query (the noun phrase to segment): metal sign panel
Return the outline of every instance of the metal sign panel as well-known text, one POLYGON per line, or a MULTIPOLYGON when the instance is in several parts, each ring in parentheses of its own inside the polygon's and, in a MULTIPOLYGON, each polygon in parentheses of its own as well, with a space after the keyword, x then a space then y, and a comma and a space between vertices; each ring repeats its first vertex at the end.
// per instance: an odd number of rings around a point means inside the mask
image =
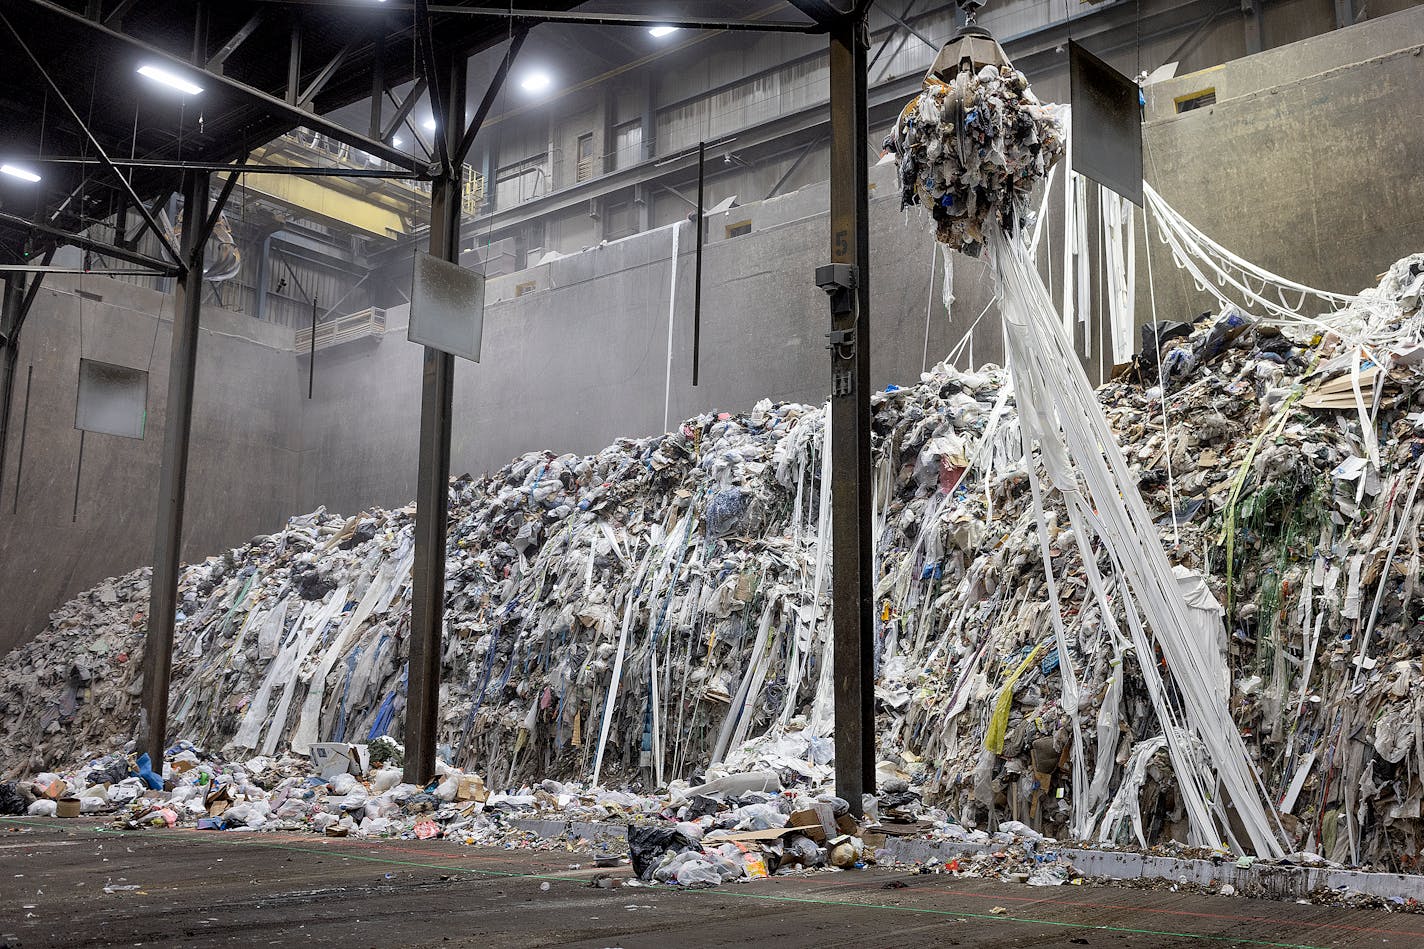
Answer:
POLYGON ((1069 41, 1069 59, 1072 114, 1071 143, 1073 170, 1106 186, 1139 206, 1143 203, 1143 159, 1140 90, 1135 82, 1074 42, 1069 41))
POLYGON ((483 275, 419 251, 415 259, 408 337, 410 341, 476 362, 480 359, 486 279, 483 275))
POLYGON ((145 432, 148 371, 80 358, 75 429, 142 440, 145 432))

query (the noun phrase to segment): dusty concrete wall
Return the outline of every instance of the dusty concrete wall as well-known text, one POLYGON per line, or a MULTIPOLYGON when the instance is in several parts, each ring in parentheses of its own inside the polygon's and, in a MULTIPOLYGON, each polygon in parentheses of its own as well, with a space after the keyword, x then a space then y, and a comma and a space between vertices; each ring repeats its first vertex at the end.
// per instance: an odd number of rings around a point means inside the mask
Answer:
MULTIPOLYGON (((1328 291, 1353 292, 1376 283, 1376 276, 1405 254, 1424 250, 1424 204, 1417 200, 1424 167, 1424 7, 1416 7, 1148 88, 1150 117, 1145 130, 1145 176, 1179 212, 1217 241, 1278 274, 1328 291), (1214 86, 1216 105, 1174 115, 1173 98, 1214 86)), ((1215 308, 1212 297, 1195 289, 1191 276, 1173 266, 1168 248, 1157 242, 1152 249, 1159 313, 1171 318, 1215 308)), ((1145 305, 1146 274, 1139 262, 1139 303, 1145 305)))
MULTIPOLYGON (((0 489, 0 653, 41 629, 51 608, 101 579, 152 561, 159 462, 166 414, 173 297, 106 278, 52 276, 41 289, 22 335, 9 450, 0 489), (81 433, 73 427, 80 357, 149 370, 148 419, 144 440, 85 433, 80 467, 81 433), (21 465, 21 424, 25 427, 21 465)), ((183 556, 199 558, 280 525, 290 513, 297 473, 299 431, 291 415, 299 388, 290 330, 205 307, 197 372, 183 556)))
MULTIPOLYGON (((814 268, 829 258, 825 184, 732 214, 756 220, 752 233, 705 246, 700 385, 690 385, 695 265, 692 224, 680 223, 672 345, 671 387, 667 387, 673 226, 663 227, 490 282, 481 363, 457 362, 452 447, 453 471, 484 473, 529 450, 595 452, 618 438, 660 432, 670 425, 704 410, 748 410, 761 398, 819 403, 828 394, 828 299, 813 283, 814 268), (515 297, 515 285, 533 281, 537 289, 515 297)), ((371 504, 406 504, 414 495, 421 350, 405 341, 404 313, 390 311, 387 337, 317 354, 316 401, 304 410, 303 509, 322 504, 343 513, 371 504)), ((957 266, 952 317, 940 305, 941 270, 918 225, 902 220, 890 168, 876 168, 872 216, 873 384, 915 382, 923 367, 928 306, 930 363, 946 355, 990 299, 988 276, 981 262, 961 260, 957 266), (935 303, 929 307, 930 279, 935 280, 935 303)), ((975 362, 1000 360, 997 324, 986 318, 975 338, 975 362)))

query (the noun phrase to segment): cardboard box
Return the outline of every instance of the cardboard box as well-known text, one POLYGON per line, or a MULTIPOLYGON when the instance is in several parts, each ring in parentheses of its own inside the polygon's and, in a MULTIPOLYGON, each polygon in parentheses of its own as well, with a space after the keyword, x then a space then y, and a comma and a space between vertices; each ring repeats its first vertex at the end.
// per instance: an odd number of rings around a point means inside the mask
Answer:
POLYGON ((829 838, 837 835, 839 831, 831 805, 823 802, 817 802, 810 808, 794 812, 790 815, 789 825, 800 829, 809 837, 819 843, 823 843, 829 838))
POLYGON ((369 769, 369 754, 366 744, 355 744, 328 742, 318 742, 310 745, 310 756, 320 776, 324 778, 331 778, 343 773, 350 773, 359 777, 369 769))

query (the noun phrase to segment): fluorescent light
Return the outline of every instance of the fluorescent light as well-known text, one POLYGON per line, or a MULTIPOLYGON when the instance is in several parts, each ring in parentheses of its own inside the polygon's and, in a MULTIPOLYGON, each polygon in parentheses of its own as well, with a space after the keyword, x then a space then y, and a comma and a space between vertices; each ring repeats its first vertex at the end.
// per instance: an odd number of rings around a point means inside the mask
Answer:
POLYGON ((0 164, 0 172, 28 182, 35 183, 41 181, 41 176, 27 169, 6 163, 7 164, 0 164))
POLYGON ((157 66, 145 65, 138 69, 139 73, 150 79, 189 95, 197 95, 203 91, 201 87, 174 73, 157 66))
POLYGON ((657 26, 649 29, 649 34, 656 38, 661 38, 678 31, 679 27, 667 26, 657 26))
POLYGON ((521 82, 521 86, 525 91, 537 93, 548 89, 552 83, 552 78, 546 73, 541 71, 528 74, 521 82))

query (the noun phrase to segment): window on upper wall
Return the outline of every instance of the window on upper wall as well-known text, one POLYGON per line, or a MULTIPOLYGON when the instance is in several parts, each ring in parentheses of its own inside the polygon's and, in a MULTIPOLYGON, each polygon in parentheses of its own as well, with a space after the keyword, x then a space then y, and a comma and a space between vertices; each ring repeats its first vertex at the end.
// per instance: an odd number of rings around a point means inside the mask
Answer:
POLYGON ((535 281, 528 281, 517 284, 515 288, 515 296, 520 297, 535 290, 537 285, 535 281))
POLYGON ((580 135, 578 139, 577 148, 576 182, 581 182, 594 177, 594 146, 593 132, 580 135))
POLYGON ((751 233, 752 228, 752 223, 749 219, 733 224, 726 225, 725 232, 725 236, 729 239, 751 233))
POLYGON ((1175 98, 1176 111, 1178 114, 1213 105, 1216 103, 1215 87, 1181 96, 1175 98))
POLYGON ((641 118, 617 125, 614 129, 614 139, 615 143, 614 160, 615 170, 628 167, 641 161, 643 157, 643 128, 641 118))
POLYGON ((495 200, 497 208, 507 208, 548 193, 547 153, 542 153, 503 167, 496 172, 496 183, 495 200))

